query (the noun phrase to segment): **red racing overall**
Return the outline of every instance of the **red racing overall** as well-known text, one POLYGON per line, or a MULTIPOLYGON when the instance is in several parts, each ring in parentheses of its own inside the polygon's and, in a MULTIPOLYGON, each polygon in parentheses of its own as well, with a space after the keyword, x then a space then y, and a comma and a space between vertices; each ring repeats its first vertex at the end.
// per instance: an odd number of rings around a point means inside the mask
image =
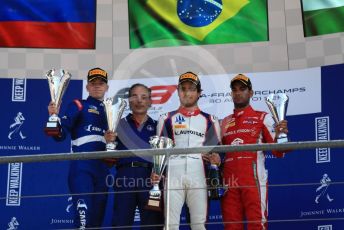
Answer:
MULTIPOLYGON (((222 208, 223 220, 225 223, 225 229, 244 229, 243 220, 248 221, 247 230, 260 229, 267 229, 267 172, 265 168, 265 157, 262 151, 247 152, 228 152, 225 157, 224 164, 224 169, 223 173, 224 183, 230 187, 222 199, 222 208), (226 223, 227 222, 237 222, 235 223, 226 223)), ((236 145, 266 143, 275 143, 274 121, 271 116, 265 112, 255 111, 249 106, 241 110, 234 110, 234 114, 230 115, 223 120, 221 126, 222 143, 225 145, 236 145)), ((282 157, 284 153, 272 152, 275 156, 282 157)))

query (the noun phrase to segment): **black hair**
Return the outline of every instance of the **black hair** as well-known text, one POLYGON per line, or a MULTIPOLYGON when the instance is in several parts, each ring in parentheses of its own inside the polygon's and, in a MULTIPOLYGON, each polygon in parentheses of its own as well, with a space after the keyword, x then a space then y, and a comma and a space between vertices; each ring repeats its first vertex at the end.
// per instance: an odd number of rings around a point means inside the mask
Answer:
POLYGON ((128 93, 129 91, 129 97, 130 97, 132 96, 132 92, 134 88, 138 87, 142 87, 146 89, 148 91, 149 97, 150 99, 151 97, 151 89, 145 85, 140 83, 135 83, 137 84, 134 84, 130 87, 128 93))

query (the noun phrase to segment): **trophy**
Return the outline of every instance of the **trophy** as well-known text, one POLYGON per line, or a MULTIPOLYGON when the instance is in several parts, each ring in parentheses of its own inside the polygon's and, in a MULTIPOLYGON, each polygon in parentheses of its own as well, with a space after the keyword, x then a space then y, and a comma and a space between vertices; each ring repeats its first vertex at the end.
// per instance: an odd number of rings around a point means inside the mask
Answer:
MULTIPOLYGON (((71 78, 71 74, 69 72, 62 69, 60 71, 60 76, 56 74, 55 69, 50 69, 46 74, 49 86, 51 98, 51 101, 55 103, 58 109, 60 107, 63 95, 66 89, 71 78)), ((60 134, 61 130, 60 117, 59 119, 58 114, 51 114, 44 130, 47 135, 50 136, 56 136, 60 134)))
MULTIPOLYGON (((108 129, 113 132, 117 131, 116 130, 123 113, 125 108, 126 108, 127 103, 124 99, 120 98, 119 97, 117 103, 115 103, 115 97, 110 97, 112 98, 106 98, 103 103, 105 108, 106 117, 108 124, 108 129)), ((115 150, 116 146, 117 145, 113 142, 106 144, 106 149, 107 151, 111 151, 115 150)))
MULTIPOLYGON (((280 121, 285 119, 287 110, 288 104, 289 99, 287 95, 283 93, 280 93, 276 94, 270 94, 266 99, 266 103, 268 106, 273 118, 275 122, 277 125, 280 121)), ((283 143, 288 142, 288 138, 286 133, 280 133, 277 138, 277 143, 283 143)))
POLYGON ((215 164, 209 164, 208 171, 207 181, 208 187, 208 195, 209 199, 214 200, 220 200, 224 193, 224 190, 222 186, 221 179, 218 166, 215 164))
MULTIPOLYGON (((162 193, 159 188, 159 181, 153 185, 153 187, 149 192, 150 196, 148 200, 148 202, 145 208, 148 209, 157 211, 161 211, 162 209, 161 194, 162 193)), ((149 142, 152 148, 157 149, 173 148, 175 145, 172 139, 171 139, 167 137, 152 136, 149 142)), ((163 172, 167 164, 167 160, 165 155, 156 155, 154 156, 153 157, 153 171, 154 173, 159 175, 159 178, 161 178, 163 172)))

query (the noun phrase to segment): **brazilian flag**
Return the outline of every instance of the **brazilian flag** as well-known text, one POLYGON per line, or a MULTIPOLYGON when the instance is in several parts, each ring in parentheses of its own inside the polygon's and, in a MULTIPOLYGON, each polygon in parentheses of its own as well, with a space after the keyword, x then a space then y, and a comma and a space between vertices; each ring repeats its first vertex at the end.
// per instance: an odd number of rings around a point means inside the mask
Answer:
POLYGON ((130 48, 159 47, 187 45, 195 45, 218 44, 246 42, 268 41, 267 0, 128 0, 129 11, 130 37, 130 48))

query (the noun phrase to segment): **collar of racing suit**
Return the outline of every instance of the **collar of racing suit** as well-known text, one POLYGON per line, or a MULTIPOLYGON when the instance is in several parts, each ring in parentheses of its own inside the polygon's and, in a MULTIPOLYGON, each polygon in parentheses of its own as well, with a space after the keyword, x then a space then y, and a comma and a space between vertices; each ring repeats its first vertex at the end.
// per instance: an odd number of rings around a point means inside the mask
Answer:
POLYGON ((189 110, 183 107, 179 107, 178 112, 179 112, 185 116, 189 117, 194 116, 196 116, 200 114, 201 110, 197 107, 193 110, 189 110))
POLYGON ((242 109, 234 109, 233 115, 235 116, 233 117, 239 117, 243 115, 244 114, 252 113, 254 111, 252 107, 251 106, 252 105, 247 106, 246 108, 242 109))
POLYGON ((91 103, 89 104, 93 104, 97 106, 101 105, 103 102, 104 101, 102 101, 90 96, 88 96, 86 100, 89 102, 91 103))

